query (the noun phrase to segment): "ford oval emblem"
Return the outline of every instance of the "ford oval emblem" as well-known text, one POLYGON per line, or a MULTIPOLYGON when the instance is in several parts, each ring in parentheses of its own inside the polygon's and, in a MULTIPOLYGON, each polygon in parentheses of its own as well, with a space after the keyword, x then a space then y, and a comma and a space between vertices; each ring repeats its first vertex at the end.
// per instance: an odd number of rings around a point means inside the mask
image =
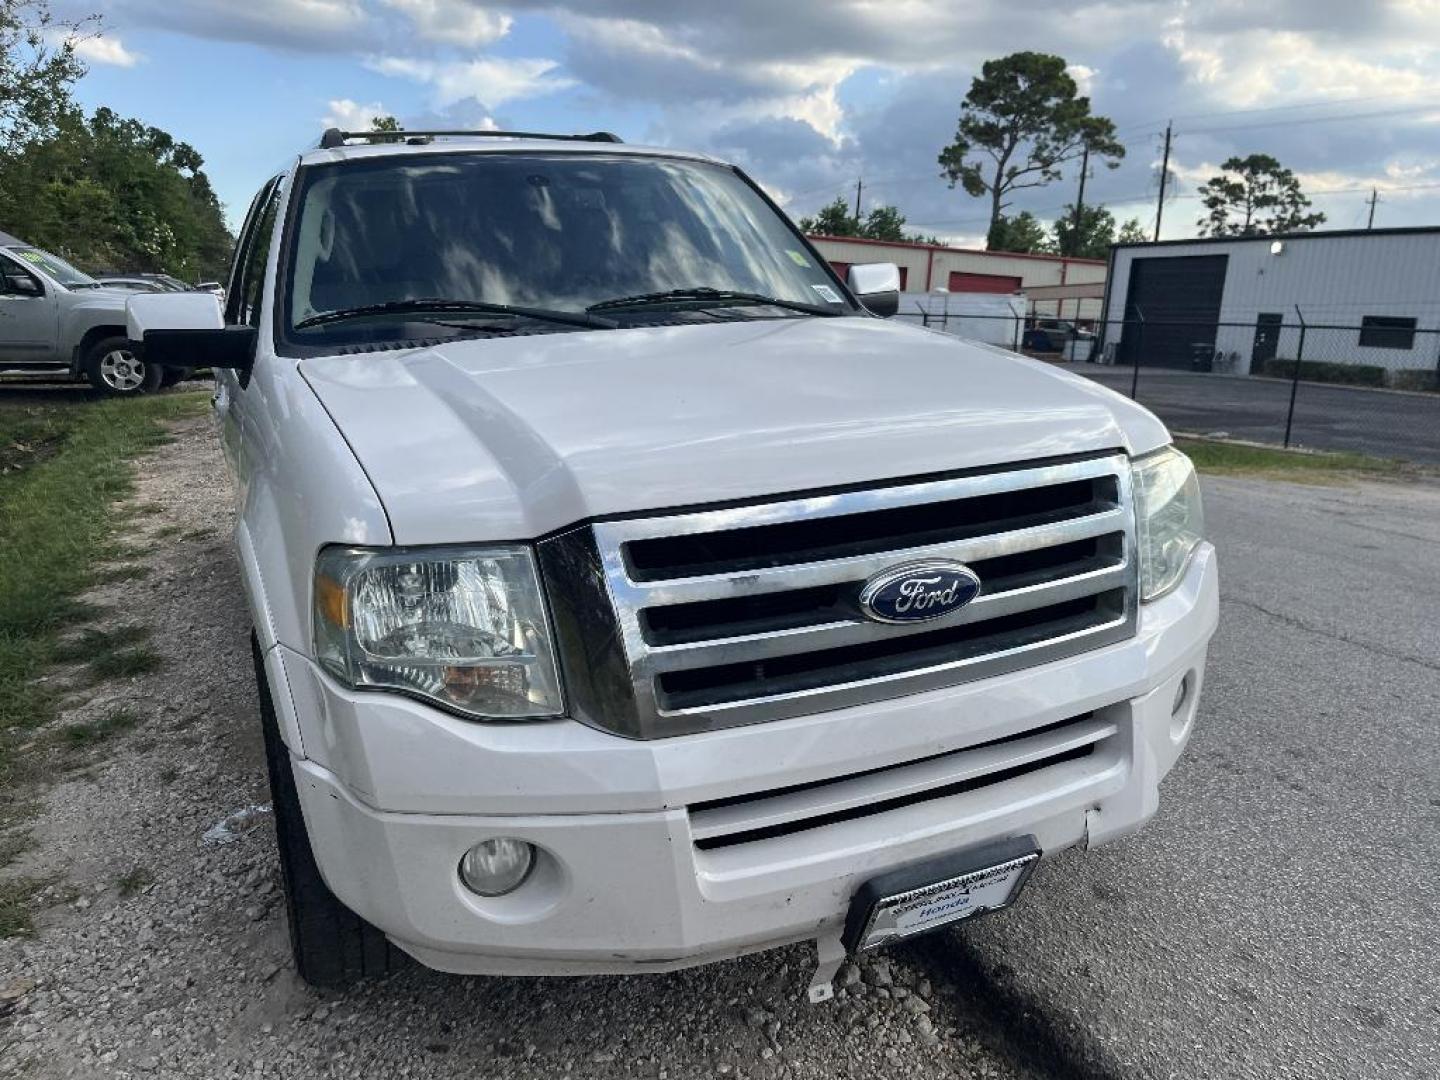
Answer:
POLYGON ((866 617, 876 621, 896 624, 933 620, 959 610, 978 595, 982 584, 974 572, 961 563, 947 560, 928 560, 892 567, 870 578, 860 594, 860 606, 866 617))

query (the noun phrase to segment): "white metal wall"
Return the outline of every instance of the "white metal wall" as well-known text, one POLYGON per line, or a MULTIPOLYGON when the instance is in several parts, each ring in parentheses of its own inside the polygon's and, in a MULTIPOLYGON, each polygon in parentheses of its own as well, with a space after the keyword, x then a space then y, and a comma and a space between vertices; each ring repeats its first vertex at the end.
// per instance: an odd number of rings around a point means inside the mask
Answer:
MULTIPOLYGON (((1239 372, 1247 372, 1254 343, 1254 324, 1259 313, 1283 314, 1285 327, 1280 336, 1277 353, 1282 358, 1294 358, 1299 341, 1297 306, 1306 323, 1358 327, 1365 315, 1416 318, 1418 329, 1440 329, 1440 231, 1421 233, 1384 233, 1327 236, 1323 234, 1285 238, 1281 254, 1271 254, 1271 239, 1134 246, 1116 249, 1106 320, 1123 320, 1132 262, 1137 259, 1214 255, 1229 256, 1219 321, 1246 324, 1218 329, 1216 349, 1239 354, 1239 372)), ((1375 365, 1391 370, 1435 368, 1440 352, 1440 334, 1417 334, 1412 350, 1360 347, 1356 331, 1307 330, 1305 358, 1375 365)), ((1118 340, 1118 326, 1108 331, 1107 340, 1118 340)))

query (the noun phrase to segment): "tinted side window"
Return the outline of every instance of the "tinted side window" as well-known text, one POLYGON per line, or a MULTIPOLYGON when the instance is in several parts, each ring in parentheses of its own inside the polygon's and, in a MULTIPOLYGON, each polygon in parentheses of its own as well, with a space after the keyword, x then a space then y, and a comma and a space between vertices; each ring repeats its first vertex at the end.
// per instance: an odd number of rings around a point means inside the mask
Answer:
POLYGON ((44 293, 43 287, 37 278, 18 263, 4 256, 0 256, 0 294, 8 294, 24 296, 38 296, 44 293))
POLYGON ((266 268, 281 189, 279 181, 272 181, 256 200, 246 225, 231 277, 231 287, 227 302, 227 322, 258 326, 266 268))

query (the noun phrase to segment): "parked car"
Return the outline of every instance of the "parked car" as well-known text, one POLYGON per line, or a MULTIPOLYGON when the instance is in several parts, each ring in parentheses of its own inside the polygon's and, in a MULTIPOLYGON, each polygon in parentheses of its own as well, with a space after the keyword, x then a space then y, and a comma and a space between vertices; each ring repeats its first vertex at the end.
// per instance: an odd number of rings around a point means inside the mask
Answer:
POLYGON ((620 145, 610 137, 477 136, 359 147, 332 131, 259 190, 242 229, 223 314, 193 294, 137 294, 128 301, 130 332, 153 363, 206 363, 219 371, 215 406, 238 501, 237 548, 254 624, 254 659, 292 947, 302 977, 330 986, 387 968, 397 948, 435 969, 481 975, 664 971, 809 939, 818 945, 810 999, 825 1000, 842 958, 1012 903, 1038 858, 1127 836, 1157 811, 1158 786, 1191 735, 1219 604, 1194 470, 1153 414, 1096 384, 1005 351, 894 322, 900 276, 893 265, 852 266, 844 283, 754 181, 704 155, 620 145))
POLYGON ((190 291, 192 287, 179 279, 167 274, 103 272, 95 275, 95 279, 104 287, 149 292, 171 292, 190 291))
POLYGON ((125 301, 130 292, 105 287, 64 260, 9 235, 0 232, 0 373, 49 374, 64 378, 83 378, 104 395, 127 396, 155 389, 168 377, 176 380, 184 374, 183 368, 169 373, 140 359, 126 334, 125 301))
POLYGON ((1023 336, 1023 347, 1028 350, 1040 352, 1063 352, 1072 340, 1093 342, 1094 336, 1091 331, 1081 328, 1071 321, 1057 318, 1033 318, 1028 321, 1023 336))

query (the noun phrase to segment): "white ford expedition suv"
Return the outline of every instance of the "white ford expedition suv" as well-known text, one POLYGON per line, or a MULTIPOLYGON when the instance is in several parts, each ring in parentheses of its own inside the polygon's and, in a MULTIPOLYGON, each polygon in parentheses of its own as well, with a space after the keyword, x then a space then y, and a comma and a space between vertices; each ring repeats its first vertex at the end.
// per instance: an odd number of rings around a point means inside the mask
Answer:
POLYGON ((810 998, 823 1001, 842 957, 1011 903, 1038 857, 1131 834, 1157 810, 1157 786, 1190 737, 1217 609, 1217 574, 1192 467, 1154 417, 1125 398, 1041 363, 894 321, 899 276, 892 265, 853 266, 842 282, 761 189, 737 169, 700 155, 622 145, 611 136, 417 135, 384 145, 333 131, 260 190, 243 228, 222 318, 208 295, 135 295, 128 330, 151 362, 219 368, 215 402, 238 501, 237 548, 255 627, 255 663, 292 942, 300 975, 331 986, 385 968, 401 951, 436 969, 467 974, 658 972, 807 940, 818 945, 810 998))

